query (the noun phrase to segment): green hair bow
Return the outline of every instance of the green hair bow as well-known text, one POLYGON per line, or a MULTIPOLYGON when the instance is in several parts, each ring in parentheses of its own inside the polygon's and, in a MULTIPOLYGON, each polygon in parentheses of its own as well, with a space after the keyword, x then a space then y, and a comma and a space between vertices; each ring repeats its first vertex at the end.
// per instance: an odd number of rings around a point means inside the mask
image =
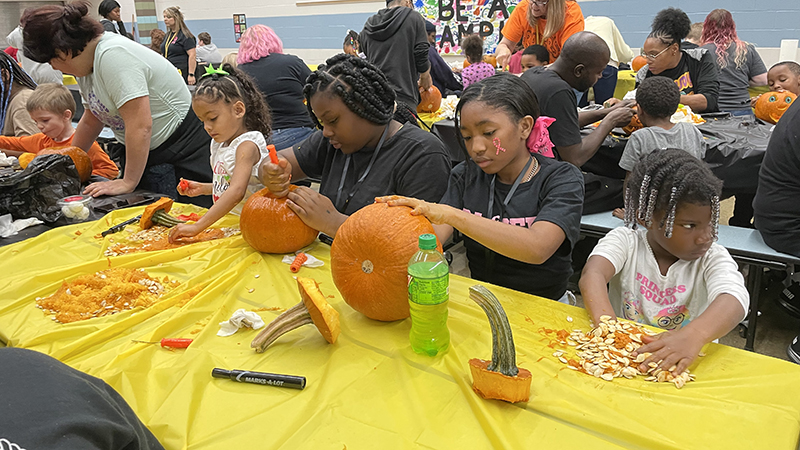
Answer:
POLYGON ((200 77, 202 78, 209 75, 231 75, 226 71, 225 71, 220 68, 215 69, 210 63, 205 69, 205 73, 200 77))

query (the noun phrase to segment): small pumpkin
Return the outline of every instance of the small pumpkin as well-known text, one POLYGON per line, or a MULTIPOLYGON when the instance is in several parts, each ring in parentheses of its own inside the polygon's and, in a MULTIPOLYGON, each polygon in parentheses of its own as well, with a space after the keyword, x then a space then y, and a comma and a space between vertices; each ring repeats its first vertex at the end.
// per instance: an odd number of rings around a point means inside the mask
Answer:
POLYGON ((629 135, 635 131, 645 127, 644 126, 639 119, 637 114, 634 114, 631 119, 630 123, 626 126, 622 128, 624 132, 629 135))
POLYGON ((471 65, 471 64, 467 58, 466 57, 463 61, 462 68, 465 68, 471 65))
POLYGON ((490 55, 488 54, 483 56, 483 61, 489 64, 493 67, 497 67, 496 55, 492 54, 490 55))
POLYGON ((756 102, 754 108, 756 117, 764 121, 775 125, 797 97, 796 95, 788 91, 783 91, 777 92, 773 91, 761 95, 756 102))
MULTIPOLYGON (((287 197, 277 198, 269 189, 265 188, 250 196, 243 207, 240 219, 240 227, 243 238, 250 246, 262 253, 292 253, 309 245, 316 239, 318 232, 304 223, 286 204, 287 197)), ((290 192, 297 188, 293 185, 290 185, 290 192)))
POLYGON ((26 152, 24 153, 18 157, 18 161, 22 169, 25 169, 30 163, 37 155, 38 154, 26 152))
POLYGON ((631 67, 634 72, 637 72, 648 63, 645 57, 641 55, 637 55, 633 60, 631 64, 631 67))
POLYGON ((427 90, 420 89, 421 100, 417 107, 417 113, 435 113, 440 109, 442 100, 442 94, 436 86, 433 85, 427 90))
POLYGON ((346 302, 354 309, 374 320, 392 321, 409 317, 407 265, 418 249, 418 235, 433 232, 433 226, 425 217, 411 215, 412 208, 401 206, 389 206, 384 203, 376 203, 365 207, 350 216, 339 228, 331 248, 331 269, 333 281, 346 302))
POLYGON ((81 182, 84 183, 89 180, 92 172, 92 163, 88 154, 78 147, 70 146, 69 147, 53 148, 44 149, 38 152, 37 156, 51 154, 57 154, 69 156, 73 161, 78 172, 81 182))
POLYGON ((530 388, 532 377, 530 371, 516 366, 515 357, 515 348, 511 328, 502 306, 496 297, 482 285, 476 285, 469 288, 470 299, 478 303, 487 315, 491 326, 493 347, 492 360, 488 361, 475 358, 469 360, 470 371, 473 377, 473 390, 485 399, 498 399, 513 403, 528 401, 530 394, 530 388))

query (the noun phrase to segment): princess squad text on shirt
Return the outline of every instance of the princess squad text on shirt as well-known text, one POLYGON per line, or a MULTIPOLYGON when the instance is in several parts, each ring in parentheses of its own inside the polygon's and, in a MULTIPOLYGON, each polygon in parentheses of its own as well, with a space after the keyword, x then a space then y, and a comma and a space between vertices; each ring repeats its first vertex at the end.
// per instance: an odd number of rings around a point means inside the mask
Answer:
POLYGON ((636 277, 636 281, 639 282, 639 291, 647 300, 660 305, 670 305, 677 302, 675 295, 677 293, 683 293, 687 291, 685 285, 680 285, 662 290, 661 290, 657 284, 642 274, 637 272, 636 277))

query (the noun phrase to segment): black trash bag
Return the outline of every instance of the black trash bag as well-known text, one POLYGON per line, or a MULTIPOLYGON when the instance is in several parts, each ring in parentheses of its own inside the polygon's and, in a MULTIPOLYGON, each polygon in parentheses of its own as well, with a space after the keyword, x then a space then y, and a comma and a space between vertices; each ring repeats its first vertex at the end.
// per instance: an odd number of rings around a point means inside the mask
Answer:
POLYGON ((68 155, 42 155, 34 159, 24 171, 5 176, 0 178, 0 215, 11 214, 14 219, 20 219, 34 217, 48 223, 56 221, 62 215, 61 209, 57 204, 58 200, 71 195, 75 195, 81 193, 81 185, 78 173, 73 161, 68 155))
POLYGON ((773 125, 768 125, 748 117, 731 117, 726 119, 712 120, 697 126, 706 139, 706 153, 704 159, 716 176, 724 181, 724 190, 729 195, 737 193, 746 193, 755 194, 758 183, 758 175, 763 158, 772 133, 773 125))

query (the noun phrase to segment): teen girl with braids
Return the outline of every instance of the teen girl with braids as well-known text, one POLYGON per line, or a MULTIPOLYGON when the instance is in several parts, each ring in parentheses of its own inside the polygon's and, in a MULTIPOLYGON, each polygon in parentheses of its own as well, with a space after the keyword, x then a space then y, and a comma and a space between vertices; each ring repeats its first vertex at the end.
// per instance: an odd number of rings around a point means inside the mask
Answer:
POLYGON ((566 286, 571 273, 571 251, 578 239, 583 200, 583 177, 576 166, 540 154, 552 148, 546 128, 552 119, 540 116, 536 95, 526 82, 511 74, 499 74, 470 85, 465 91, 456 109, 456 128, 471 159, 456 166, 451 173, 447 192, 438 204, 411 198, 389 197, 378 199, 391 205, 405 205, 414 208, 413 214, 424 215, 433 222, 437 237, 444 243, 456 228, 463 234, 471 275, 475 279, 563 302, 567 301, 566 286))
POLYGON ((26 105, 28 99, 32 94, 37 85, 18 63, 6 53, 0 51, 0 129, 3 136, 27 136, 39 133, 36 124, 27 112, 26 105))
POLYGON ((288 205, 311 227, 333 237, 348 215, 373 202, 376 196, 396 194, 438 201, 445 192, 451 161, 439 138, 415 126, 395 120, 395 94, 383 73, 366 60, 346 54, 340 54, 331 58, 307 79, 304 94, 311 117, 321 129, 293 148, 280 150, 278 165, 264 159, 260 169, 260 179, 275 195, 289 197, 288 205), (288 193, 289 182, 308 177, 321 179, 319 193, 304 186, 288 193))
POLYGON ((716 243, 719 214, 719 200, 722 184, 703 162, 682 150, 667 149, 648 154, 634 169, 627 184, 625 200, 625 226, 614 229, 596 245, 583 270, 580 286, 585 305, 594 323, 598 323, 602 315, 617 316, 670 330, 653 338, 647 337, 637 353, 652 353, 641 365, 657 362, 664 371, 676 365, 673 375, 678 375, 688 368, 705 344, 727 334, 746 316, 749 305, 749 296, 736 264, 725 248, 716 243))
POLYGON ((636 78, 637 85, 646 78, 654 76, 663 76, 672 79, 678 86, 682 94, 681 103, 689 106, 696 113, 717 111, 720 86, 717 65, 711 52, 704 48, 682 50, 679 45, 691 30, 691 20, 681 9, 668 8, 659 12, 654 19, 651 32, 643 44, 642 53, 648 64, 638 71, 636 78))
POLYGON ((265 137, 269 137, 271 117, 266 102, 252 79, 243 72, 226 63, 221 69, 207 68, 194 93, 192 107, 213 140, 210 147, 213 178, 211 184, 185 180, 185 189, 179 183, 177 190, 182 195, 193 197, 200 195, 211 195, 215 204, 194 224, 180 224, 172 229, 169 235, 170 241, 196 235, 210 226, 229 212, 240 214, 245 201, 251 195, 264 187, 257 178, 258 164, 268 156, 265 137))

